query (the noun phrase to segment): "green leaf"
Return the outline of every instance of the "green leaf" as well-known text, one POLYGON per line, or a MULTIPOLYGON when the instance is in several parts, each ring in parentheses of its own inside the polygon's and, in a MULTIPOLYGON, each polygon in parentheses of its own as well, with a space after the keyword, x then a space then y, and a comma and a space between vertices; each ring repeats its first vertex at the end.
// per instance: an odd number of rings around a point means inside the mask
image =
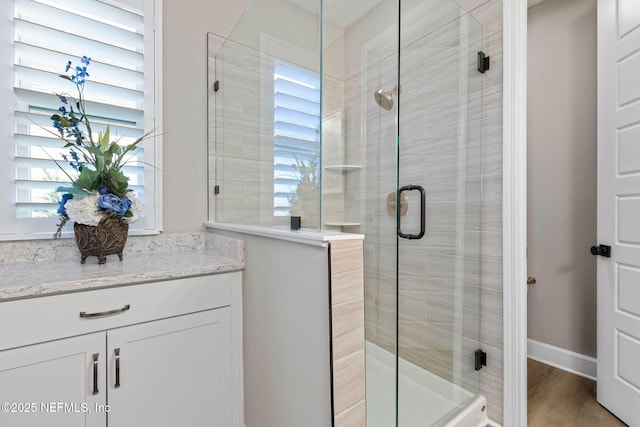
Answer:
POLYGON ((60 186, 56 188, 56 192, 61 192, 70 193, 76 195, 87 195, 86 191, 73 186, 60 186))
POLYGON ((99 145, 101 152, 105 152, 109 149, 110 137, 110 128, 108 124, 105 131, 106 132, 99 132, 98 141, 98 147, 99 145))
POLYGON ((128 190, 128 179, 120 170, 111 176, 109 188, 119 197, 124 197, 128 190))
POLYGON ((113 142, 109 148, 108 152, 116 156, 120 155, 122 151, 121 147, 115 142, 113 142))
POLYGON ((96 170, 99 172, 97 173, 101 173, 105 171, 105 159, 103 156, 99 156, 97 157, 96 158, 96 170))
POLYGON ((86 150, 91 154, 92 154, 97 157, 102 156, 103 153, 102 152, 98 147, 87 147, 86 150))
POLYGON ((59 75, 59 77, 60 77, 67 80, 71 81, 71 77, 67 75, 59 75))
POLYGON ((76 179, 75 183, 78 188, 81 188, 91 192, 97 190, 99 182, 99 176, 98 172, 92 170, 85 167, 83 167, 78 178, 76 179))

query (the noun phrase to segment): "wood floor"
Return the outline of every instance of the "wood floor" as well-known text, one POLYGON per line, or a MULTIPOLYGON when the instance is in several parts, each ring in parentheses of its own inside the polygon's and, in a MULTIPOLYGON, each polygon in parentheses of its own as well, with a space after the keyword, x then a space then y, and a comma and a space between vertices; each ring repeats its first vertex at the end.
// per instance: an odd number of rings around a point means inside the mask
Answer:
POLYGON ((528 359, 528 427, 584 427, 588 426, 601 427, 622 427, 627 426, 596 402, 596 386, 595 382, 553 367, 528 359))

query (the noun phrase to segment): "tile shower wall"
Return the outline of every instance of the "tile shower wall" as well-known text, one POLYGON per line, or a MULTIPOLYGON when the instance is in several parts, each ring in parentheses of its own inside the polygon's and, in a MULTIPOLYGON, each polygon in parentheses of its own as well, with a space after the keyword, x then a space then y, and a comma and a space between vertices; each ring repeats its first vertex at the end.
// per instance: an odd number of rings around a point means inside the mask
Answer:
MULTIPOLYGON (((336 165, 342 165, 347 163, 347 150, 345 146, 345 135, 344 96, 345 92, 343 80, 324 73, 322 80, 322 168, 322 215, 323 225, 329 224, 344 223, 349 217, 354 218, 351 213, 346 211, 346 204, 348 199, 345 194, 347 186, 346 181, 347 176, 342 169, 335 169, 336 165)), ((340 229, 339 225, 327 227, 340 229)))
POLYGON ((232 222, 246 224, 271 224, 273 220, 273 143, 265 143, 273 140, 273 78, 274 58, 230 40, 225 40, 213 35, 209 35, 209 180, 209 218, 222 222, 232 222), (214 91, 214 79, 219 82, 218 91, 214 91), (214 192, 215 184, 219 184, 219 195, 214 192))
MULTIPOLYGON (((476 73, 472 57, 462 66, 461 49, 475 58, 475 46, 468 37, 460 37, 462 27, 469 28, 468 17, 433 15, 447 24, 426 36, 403 44, 401 75, 401 184, 421 184, 427 188, 427 236, 417 244, 402 241, 400 265, 400 294, 396 294, 396 266, 395 217, 387 214, 386 195, 395 191, 396 129, 394 111, 385 111, 375 104, 372 94, 379 89, 392 89, 397 82, 397 58, 395 54, 379 55, 355 72, 346 71, 346 76, 323 76, 323 116, 339 110, 343 116, 343 163, 364 165, 361 171, 342 174, 337 184, 343 190, 323 195, 323 216, 337 221, 359 219, 362 225, 342 230, 365 233, 365 331, 368 341, 395 352, 396 320, 396 298, 400 306, 400 356, 470 390, 479 391, 488 398, 491 418, 502 421, 502 44, 502 0, 490 0, 469 13, 479 21, 479 48, 491 56, 491 70, 482 75, 476 73), (488 366, 477 372, 473 368, 473 352, 479 347, 488 353, 488 366), (466 73, 472 80, 468 85, 460 86, 466 73)), ((268 58, 247 47, 227 45, 214 64, 219 75, 229 74, 233 79, 221 79, 220 91, 210 98, 210 109, 223 102, 222 115, 209 122, 210 140, 210 218, 222 219, 239 223, 270 224, 262 214, 272 191, 273 164, 260 159, 272 159, 272 153, 261 152, 263 138, 272 138, 273 112, 260 101, 272 97, 272 86, 260 81, 267 80, 268 58), (237 170, 244 170, 221 188, 224 198, 213 194, 215 179, 237 170), (228 156, 223 162, 215 163, 215 152, 228 156)), ((412 223, 415 200, 405 223, 412 223)), ((361 57, 361 51, 347 57, 347 62, 361 57)))
MULTIPOLYGON (((209 160, 209 218, 221 222, 259 225, 288 225, 289 217, 274 216, 274 62, 282 59, 230 40, 225 40, 210 34, 209 39, 209 160), (214 81, 218 81, 218 91, 214 90, 214 81), (214 192, 217 184, 219 193, 214 192)), ((344 179, 340 177, 334 184, 340 191, 327 192, 323 201, 324 213, 335 221, 344 221, 344 179)), ((323 81, 325 93, 325 111, 340 112, 343 93, 342 82, 338 79, 327 77, 323 81)), ((303 217, 303 228, 318 228, 318 213, 307 212, 303 217)), ((315 193, 307 196, 316 200, 319 196, 315 193)), ((344 151, 341 141, 340 151, 344 151)))
MULTIPOLYGON (((345 210, 363 208, 361 232, 365 233, 365 270, 366 336, 368 340, 390 351, 395 351, 396 321, 395 317, 396 297, 399 305, 399 351, 401 357, 467 389, 485 394, 489 402, 491 417, 500 423, 502 416, 502 92, 501 46, 502 40, 501 1, 489 1, 466 16, 457 18, 426 36, 404 44, 401 52, 400 185, 417 184, 425 186, 427 193, 427 234, 421 241, 400 241, 399 292, 396 296, 395 218, 387 213, 386 195, 396 189, 394 112, 388 112, 375 105, 372 94, 379 89, 391 89, 395 84, 397 64, 395 55, 383 58, 345 80, 346 156, 364 157, 364 180, 346 181, 345 210), (482 75, 475 70, 475 55, 479 49, 491 56, 491 70, 482 75), (474 371, 473 354, 479 347, 488 353, 488 367, 474 371), (349 190, 364 187, 362 204, 349 190)), ((410 212, 402 223, 411 224, 416 201, 410 200, 410 212)))

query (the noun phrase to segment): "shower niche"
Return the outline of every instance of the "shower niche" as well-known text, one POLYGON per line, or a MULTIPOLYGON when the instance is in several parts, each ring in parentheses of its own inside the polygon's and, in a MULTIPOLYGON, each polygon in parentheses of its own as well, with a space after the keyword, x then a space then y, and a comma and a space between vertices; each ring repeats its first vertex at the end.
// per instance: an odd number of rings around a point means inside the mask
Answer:
POLYGON ((360 214, 360 202, 358 198, 361 186, 362 166, 360 159, 360 148, 358 144, 346 144, 345 137, 345 121, 343 109, 339 108, 328 114, 322 116, 322 179, 321 194, 323 202, 322 207, 323 211, 322 218, 324 228, 350 232, 360 232, 361 221, 360 214))

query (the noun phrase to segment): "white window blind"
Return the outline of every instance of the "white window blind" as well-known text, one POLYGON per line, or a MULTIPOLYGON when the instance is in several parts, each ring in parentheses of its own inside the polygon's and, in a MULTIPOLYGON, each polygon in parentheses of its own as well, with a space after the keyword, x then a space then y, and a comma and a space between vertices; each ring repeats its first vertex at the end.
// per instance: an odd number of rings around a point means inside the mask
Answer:
POLYGON ((319 74, 305 69, 276 61, 274 71, 274 216, 289 216, 292 201, 295 197, 301 178, 300 165, 318 167, 320 148, 320 79, 319 74))
MULTIPOLYGON (((13 0, 13 7, 13 137, 13 197, 2 194, 2 203, 11 202, 9 209, 0 209, 0 216, 9 215, 1 229, 1 234, 16 234, 47 233, 55 231, 57 203, 60 196, 54 189, 69 181, 54 160, 72 176, 76 173, 61 155, 69 155, 69 149, 63 149, 64 142, 56 136, 50 117, 62 104, 56 94, 68 94, 77 99, 77 92, 74 84, 59 77, 70 59, 76 67, 83 55, 91 57, 89 76, 84 86, 86 108, 95 136, 109 124, 111 135, 121 137, 121 145, 127 145, 155 126, 155 97, 153 13, 154 4, 141 10, 106 0, 13 0)), ((148 138, 123 169, 131 187, 145 206, 145 217, 131 226, 131 231, 156 229, 156 168, 157 142, 148 138)))

